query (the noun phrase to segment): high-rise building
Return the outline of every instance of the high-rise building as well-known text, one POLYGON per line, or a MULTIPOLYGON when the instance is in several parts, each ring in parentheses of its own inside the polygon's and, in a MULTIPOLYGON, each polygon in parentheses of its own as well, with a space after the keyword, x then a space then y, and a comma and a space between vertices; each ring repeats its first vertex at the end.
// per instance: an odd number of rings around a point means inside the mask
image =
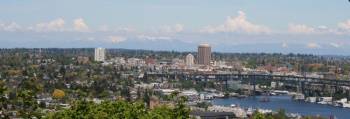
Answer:
POLYGON ((94 60, 97 61, 104 61, 105 59, 105 48, 95 48, 95 55, 94 60))
POLYGON ((185 59, 186 64, 188 67, 192 67, 194 64, 194 56, 192 54, 188 54, 186 57, 186 61, 185 59))
POLYGON ((200 44, 198 47, 197 63, 201 65, 210 65, 211 55, 211 46, 208 44, 200 44))

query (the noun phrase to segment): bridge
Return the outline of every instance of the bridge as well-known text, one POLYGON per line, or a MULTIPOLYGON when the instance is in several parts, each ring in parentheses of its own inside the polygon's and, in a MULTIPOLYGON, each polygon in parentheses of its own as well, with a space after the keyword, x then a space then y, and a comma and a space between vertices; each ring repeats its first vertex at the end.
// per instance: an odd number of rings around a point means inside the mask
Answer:
POLYGON ((185 80, 206 81, 220 81, 225 82, 227 89, 227 81, 231 80, 242 81, 246 81, 250 83, 252 85, 254 85, 254 89, 255 91, 255 86, 257 81, 268 81, 283 82, 288 85, 289 84, 290 84, 296 85, 300 87, 303 91, 306 86, 314 84, 324 86, 328 86, 332 87, 336 89, 343 86, 350 87, 350 80, 329 79, 323 78, 308 77, 304 76, 286 75, 282 75, 260 74, 254 74, 232 73, 184 73, 180 72, 180 73, 176 72, 172 73, 159 73, 149 72, 145 73, 144 78, 152 77, 169 78, 185 80))

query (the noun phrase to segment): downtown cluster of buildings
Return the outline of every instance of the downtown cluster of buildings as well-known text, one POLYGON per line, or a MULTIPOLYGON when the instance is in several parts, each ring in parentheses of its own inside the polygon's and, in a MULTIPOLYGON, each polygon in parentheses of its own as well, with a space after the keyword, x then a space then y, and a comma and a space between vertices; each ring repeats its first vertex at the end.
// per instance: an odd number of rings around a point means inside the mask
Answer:
POLYGON ((100 62, 104 65, 110 65, 114 64, 127 66, 130 67, 137 67, 141 68, 143 67, 150 68, 154 71, 162 72, 170 70, 195 71, 203 72, 222 73, 233 73, 230 71, 241 71, 241 73, 260 74, 282 75, 303 76, 317 78, 336 79, 337 77, 335 73, 329 72, 303 72, 303 73, 295 71, 296 70, 287 65, 285 66, 273 66, 269 65, 261 66, 256 66, 256 68, 251 68, 245 67, 243 62, 237 61, 233 61, 215 60, 212 56, 212 49, 210 45, 205 43, 198 46, 197 53, 192 53, 194 54, 189 53, 185 56, 171 59, 165 58, 161 59, 157 59, 151 56, 148 56, 144 58, 137 58, 133 57, 129 58, 121 57, 115 57, 106 59, 106 48, 95 48, 94 60, 100 62))
POLYGON ((137 58, 132 58, 116 57, 106 60, 106 50, 103 48, 95 48, 94 60, 100 62, 104 62, 101 64, 105 65, 118 64, 132 66, 140 66, 138 67, 147 66, 152 68, 155 70, 175 69, 179 70, 183 69, 184 70, 207 71, 212 71, 215 67, 226 68, 232 68, 232 66, 228 66, 225 61, 214 61, 212 58, 212 50, 210 45, 208 44, 200 44, 198 47, 198 51, 195 55, 190 53, 186 55, 186 56, 182 58, 164 59, 165 60, 160 59, 156 59, 152 57, 147 57, 143 59, 137 58))

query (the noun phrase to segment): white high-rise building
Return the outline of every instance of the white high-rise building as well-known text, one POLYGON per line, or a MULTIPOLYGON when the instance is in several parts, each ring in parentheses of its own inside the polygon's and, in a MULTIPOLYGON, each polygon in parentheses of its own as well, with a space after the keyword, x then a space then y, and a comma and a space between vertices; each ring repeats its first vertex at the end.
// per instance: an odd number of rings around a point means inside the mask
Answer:
POLYGON ((186 57, 186 64, 188 67, 192 67, 194 64, 194 56, 192 54, 188 54, 186 57))
POLYGON ((95 55, 94 60, 97 61, 104 61, 105 59, 105 48, 95 48, 95 55))

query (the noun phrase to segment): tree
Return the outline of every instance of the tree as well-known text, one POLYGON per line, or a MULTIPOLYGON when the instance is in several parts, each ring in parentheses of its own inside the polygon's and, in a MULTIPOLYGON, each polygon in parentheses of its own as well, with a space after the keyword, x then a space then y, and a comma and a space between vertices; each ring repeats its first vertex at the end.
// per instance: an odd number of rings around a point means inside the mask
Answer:
POLYGON ((141 99, 141 88, 139 86, 137 89, 137 99, 141 99))
POLYGON ((3 112, 1 113, 0 114, 0 118, 8 119, 9 118, 7 114, 7 109, 8 99, 4 96, 6 95, 7 87, 6 88, 5 84, 3 80, 0 80, 0 112, 3 112))
POLYGON ((210 105, 211 107, 211 103, 207 102, 199 102, 201 103, 197 103, 196 106, 202 108, 204 108, 206 111, 210 105))
POLYGON ((187 100, 187 98, 183 96, 181 96, 181 97, 176 100, 175 99, 176 104, 174 110, 173 108, 174 114, 173 112, 173 117, 177 119, 188 119, 189 117, 190 109, 186 107, 185 103, 187 100))
POLYGON ((173 115, 173 110, 166 106, 162 105, 163 106, 159 106, 155 108, 147 115, 146 114, 146 119, 174 119, 172 115, 173 115))
POLYGON ((145 102, 148 108, 150 105, 150 97, 148 89, 146 89, 144 93, 143 100, 144 104, 145 102))
POLYGON ((145 106, 142 102, 135 102, 131 103, 123 100, 113 101, 105 101, 99 104, 94 103, 90 101, 82 100, 73 103, 72 108, 56 112, 50 113, 44 118, 49 119, 60 119, 64 118, 65 119, 189 119, 189 114, 188 110, 178 110, 181 108, 172 108, 164 105, 151 110, 145 106), (182 112, 184 113, 177 113, 182 112))
POLYGON ((257 110, 253 113, 253 119, 266 119, 265 115, 261 113, 257 110))
POLYGON ((41 118, 41 114, 38 109, 39 107, 38 103, 36 101, 35 97, 35 93, 33 91, 29 90, 20 90, 17 94, 16 98, 17 96, 16 102, 20 107, 21 108, 17 111, 19 112, 19 116, 25 118, 31 118, 35 117, 37 118, 41 118))
POLYGON ((36 100, 36 95, 40 92, 42 91, 42 86, 38 79, 34 78, 29 78, 31 79, 24 79, 19 86, 19 91, 16 92, 16 97, 14 103, 15 104, 19 107, 18 112, 19 112, 19 116, 25 118, 31 118, 35 117, 37 118, 41 118, 41 113, 39 110, 39 106, 36 100))
POLYGON ((52 94, 52 97, 55 99, 61 99, 65 96, 65 92, 64 91, 59 89, 55 89, 52 94))
POLYGON ((280 109, 276 112, 278 113, 273 116, 277 119, 287 119, 288 117, 287 118, 286 113, 284 109, 280 109))
POLYGON ((123 96, 126 100, 130 101, 131 100, 131 96, 130 92, 129 87, 125 86, 123 86, 121 92, 121 96, 123 96))

